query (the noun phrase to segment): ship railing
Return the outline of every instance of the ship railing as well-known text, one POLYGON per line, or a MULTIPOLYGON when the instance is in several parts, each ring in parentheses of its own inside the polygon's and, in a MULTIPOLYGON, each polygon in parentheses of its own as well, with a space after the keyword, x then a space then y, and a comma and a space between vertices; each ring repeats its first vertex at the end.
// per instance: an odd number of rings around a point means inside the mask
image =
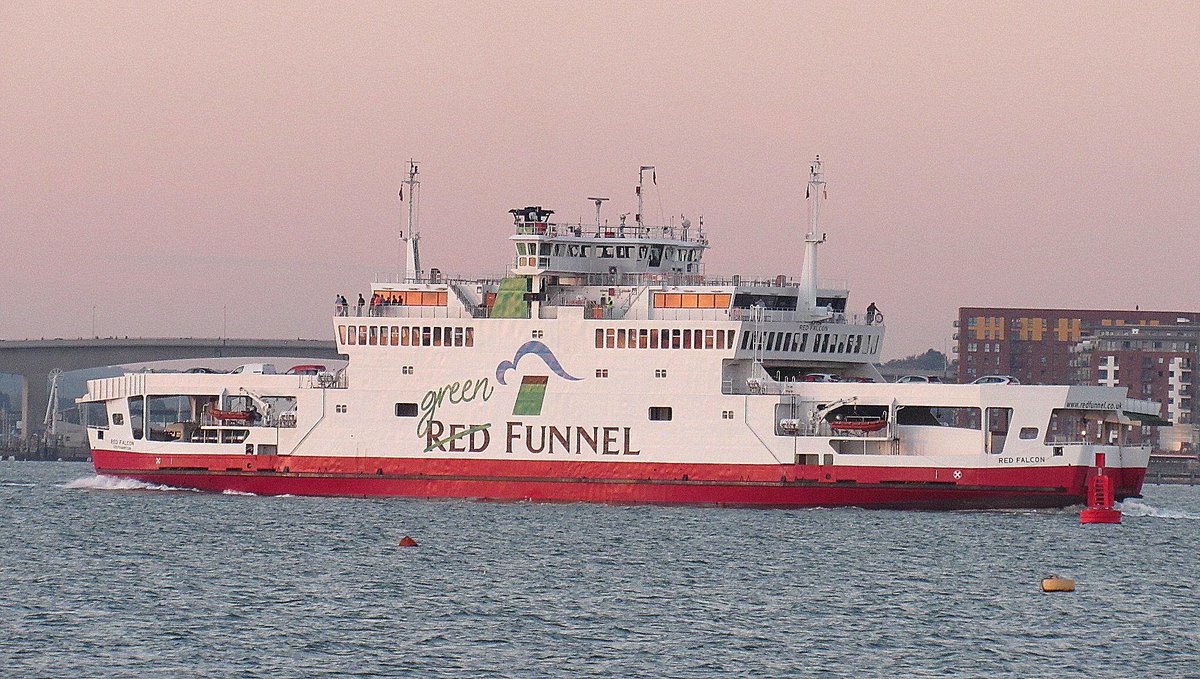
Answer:
POLYGON ((315 389, 344 389, 348 388, 348 379, 344 370, 336 372, 321 372, 314 375, 303 375, 299 386, 302 388, 315 389))
POLYGON ((884 326, 881 315, 869 316, 865 314, 859 314, 833 313, 826 317, 814 319, 808 311, 801 312, 790 310, 780 310, 744 308, 730 309, 730 320, 745 321, 759 320, 765 322, 802 322, 813 323, 818 322, 841 325, 884 326))
POLYGON ((704 245, 709 245, 708 239, 700 235, 699 230, 691 227, 686 229, 681 226, 611 225, 603 225, 576 223, 518 222, 515 227, 515 233, 519 235, 532 235, 559 238, 623 238, 680 241, 704 245))
POLYGON ((199 421, 200 427, 241 428, 297 428, 297 413, 293 410, 281 413, 272 413, 252 421, 248 420, 227 418, 216 418, 206 412, 201 414, 199 421))

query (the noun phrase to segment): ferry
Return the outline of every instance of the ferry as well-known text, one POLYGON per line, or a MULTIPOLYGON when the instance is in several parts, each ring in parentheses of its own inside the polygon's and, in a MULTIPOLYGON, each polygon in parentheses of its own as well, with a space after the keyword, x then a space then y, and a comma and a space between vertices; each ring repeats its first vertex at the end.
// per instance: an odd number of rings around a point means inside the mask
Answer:
POLYGON ((651 225, 643 214, 643 192, 655 168, 640 167, 633 220, 603 221, 597 197, 595 223, 561 223, 540 206, 512 209, 512 267, 499 279, 456 279, 421 267, 417 219, 419 168, 410 162, 402 271, 375 279, 369 304, 336 305, 331 327, 346 367, 277 375, 260 365, 228 374, 136 373, 88 381, 88 432, 96 473, 176 487, 261 494, 467 498, 510 501, 932 509, 1058 507, 1082 503, 1094 478, 1106 475, 1118 499, 1139 496, 1151 450, 1131 442, 1131 429, 1156 418, 1158 405, 1128 398, 1124 387, 888 383, 877 370, 885 328, 882 314, 848 312, 848 287, 818 279, 821 206, 826 194, 820 157, 811 164, 802 268, 797 278, 708 277, 702 265, 709 243, 702 220, 651 225))

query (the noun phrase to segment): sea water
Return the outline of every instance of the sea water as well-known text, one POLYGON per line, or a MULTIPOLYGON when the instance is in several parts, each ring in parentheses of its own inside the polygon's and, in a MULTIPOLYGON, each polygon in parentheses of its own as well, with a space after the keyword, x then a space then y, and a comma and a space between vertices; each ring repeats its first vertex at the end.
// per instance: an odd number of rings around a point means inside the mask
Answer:
POLYGON ((1200 487, 1146 486, 1144 499, 1125 502, 1123 524, 1080 526, 1076 509, 1044 511, 903 512, 850 509, 783 510, 218 495, 97 477, 85 464, 1 462, 0 475, 0 675, 6 677, 278 677, 310 676, 513 677, 807 677, 1009 676, 1016 677, 1200 677, 1200 487), (1038 583, 1052 573, 1076 579, 1076 593, 1045 594, 1038 583), (397 546, 405 534, 419 541, 415 549, 397 546))

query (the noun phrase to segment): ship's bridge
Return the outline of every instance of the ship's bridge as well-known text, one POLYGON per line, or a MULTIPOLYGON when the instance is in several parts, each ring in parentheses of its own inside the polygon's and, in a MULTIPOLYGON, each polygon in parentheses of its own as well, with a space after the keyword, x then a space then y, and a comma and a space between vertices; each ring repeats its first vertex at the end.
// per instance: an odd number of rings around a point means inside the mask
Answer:
POLYGON ((554 211, 537 206, 509 210, 515 220, 515 233, 511 237, 516 249, 514 273, 518 275, 591 276, 598 274, 617 276, 632 274, 667 274, 702 275, 702 257, 709 244, 699 229, 693 229, 686 218, 680 226, 655 227, 626 224, 623 216, 619 225, 556 224, 549 220, 554 211))

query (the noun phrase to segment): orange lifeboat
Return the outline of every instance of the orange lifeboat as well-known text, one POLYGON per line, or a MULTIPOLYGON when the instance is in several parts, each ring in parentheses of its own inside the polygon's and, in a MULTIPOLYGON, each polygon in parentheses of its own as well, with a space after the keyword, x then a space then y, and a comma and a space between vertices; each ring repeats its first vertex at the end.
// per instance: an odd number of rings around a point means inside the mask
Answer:
POLYGON ((835 432, 843 433, 848 432, 874 432, 880 430, 887 426, 887 420, 880 418, 850 418, 850 419, 830 421, 830 428, 835 432))

